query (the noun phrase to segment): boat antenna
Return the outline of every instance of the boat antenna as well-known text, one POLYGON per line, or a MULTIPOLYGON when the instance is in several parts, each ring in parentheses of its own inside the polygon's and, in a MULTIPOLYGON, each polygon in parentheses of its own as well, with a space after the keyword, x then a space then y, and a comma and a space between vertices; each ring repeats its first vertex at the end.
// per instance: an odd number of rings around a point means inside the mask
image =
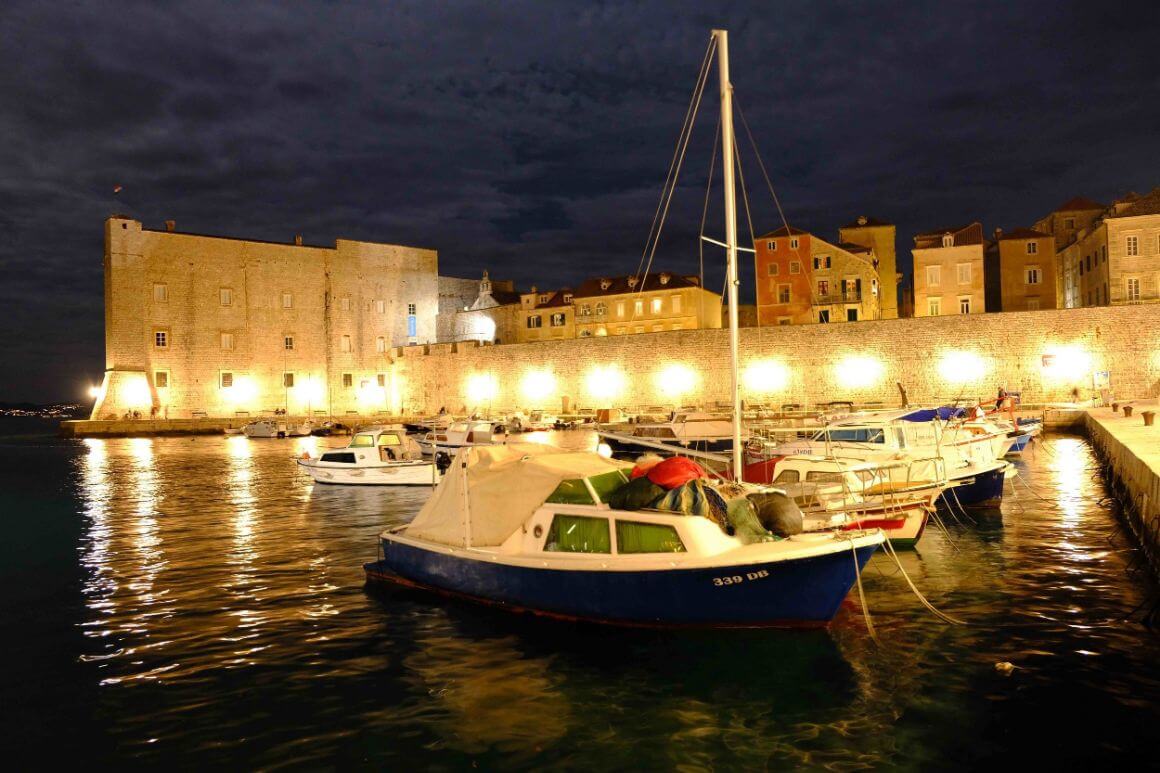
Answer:
POLYGON ((740 482, 743 476, 741 436, 741 418, 739 362, 737 242, 736 195, 734 176, 734 149, 735 145, 732 104, 732 86, 730 82, 727 31, 719 29, 712 32, 717 44, 721 107, 721 139, 724 197, 726 221, 727 279, 731 365, 733 444, 733 466, 734 480, 740 482))

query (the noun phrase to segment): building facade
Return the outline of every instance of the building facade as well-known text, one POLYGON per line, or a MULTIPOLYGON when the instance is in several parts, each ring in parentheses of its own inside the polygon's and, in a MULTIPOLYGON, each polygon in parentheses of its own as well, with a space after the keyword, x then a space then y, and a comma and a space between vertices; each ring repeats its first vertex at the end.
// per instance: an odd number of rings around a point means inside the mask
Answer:
POLYGON ((1073 241, 1063 247, 1055 256, 1062 279, 1059 295, 1065 308, 1160 302, 1160 187, 1145 196, 1131 194, 1117 201, 1075 233, 1073 241))
POLYGON ((758 322, 760 326, 840 322, 881 318, 878 264, 873 248, 851 243, 835 245, 801 229, 785 226, 758 238, 754 244, 758 322))
POLYGON ((858 245, 871 249, 877 261, 877 272, 880 289, 878 298, 881 311, 881 319, 893 319, 899 317, 899 286, 903 277, 897 270, 896 247, 896 227, 892 224, 864 215, 839 229, 839 243, 858 245))
POLYGON ((464 310, 456 314, 451 341, 476 341, 489 344, 515 343, 518 339, 521 320, 521 295, 515 291, 513 282, 509 280, 492 280, 485 269, 482 279, 476 282, 476 297, 464 310))
POLYGON ((668 272, 648 273, 643 279, 637 276, 602 277, 586 280, 571 293, 573 301, 575 337, 591 337, 693 329, 718 328, 722 326, 722 300, 720 295, 704 289, 697 276, 685 276, 668 272))
POLYGON ((521 295, 520 324, 517 331, 517 343, 550 340, 558 340, 576 337, 576 331, 572 292, 567 289, 555 291, 539 291, 533 287, 531 292, 521 295))
POLYGON ((982 226, 978 221, 966 225, 926 232, 915 235, 915 246, 912 252, 914 265, 914 315, 918 317, 982 313, 986 311, 984 276, 984 251, 982 226))
POLYGON ((1000 295, 999 305, 993 309, 989 298, 987 308, 991 311, 1019 311, 1058 308, 1057 287, 1057 276, 1053 235, 1030 229, 1016 229, 1009 232, 996 231, 996 248, 998 259, 998 279, 1000 295))
POLYGON ((106 372, 92 413, 95 420, 129 414, 175 418, 258 415, 278 411, 299 415, 368 414, 397 409, 398 384, 393 382, 390 368, 395 348, 436 340, 439 305, 439 283, 435 250, 339 239, 333 248, 286 244, 178 233, 170 221, 165 232, 147 229, 134 219, 116 216, 105 221, 105 279, 106 372))

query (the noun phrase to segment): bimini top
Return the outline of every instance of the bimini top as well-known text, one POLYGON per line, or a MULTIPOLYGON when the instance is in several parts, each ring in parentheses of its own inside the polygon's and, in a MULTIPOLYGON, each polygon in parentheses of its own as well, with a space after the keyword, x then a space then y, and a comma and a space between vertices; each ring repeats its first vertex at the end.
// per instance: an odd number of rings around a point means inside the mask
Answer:
POLYGON ((631 465, 602 457, 595 453, 566 451, 542 444, 516 443, 500 446, 478 446, 461 449, 434 493, 404 532, 406 536, 454 546, 498 547, 525 522, 545 502, 596 504, 625 483, 631 465))

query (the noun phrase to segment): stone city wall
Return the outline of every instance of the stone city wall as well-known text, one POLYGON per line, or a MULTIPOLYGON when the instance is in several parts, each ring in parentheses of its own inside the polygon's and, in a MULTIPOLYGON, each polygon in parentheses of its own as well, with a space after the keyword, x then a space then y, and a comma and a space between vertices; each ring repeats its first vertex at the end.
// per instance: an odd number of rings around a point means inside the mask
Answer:
MULTIPOLYGON (((898 381, 906 387, 911 403, 956 399, 993 399, 999 385, 1021 393, 1025 403, 1083 400, 1096 394, 1096 373, 1108 371, 1112 393, 1121 397, 1152 397, 1160 391, 1160 305, 1144 305, 874 321, 844 324, 767 327, 741 330, 742 393, 749 403, 814 405, 834 400, 899 404, 898 381)), ((458 343, 396 350, 395 376, 405 410, 417 412, 542 408, 550 410, 657 405, 705 405, 730 399, 728 330, 695 330, 498 346, 458 343)))

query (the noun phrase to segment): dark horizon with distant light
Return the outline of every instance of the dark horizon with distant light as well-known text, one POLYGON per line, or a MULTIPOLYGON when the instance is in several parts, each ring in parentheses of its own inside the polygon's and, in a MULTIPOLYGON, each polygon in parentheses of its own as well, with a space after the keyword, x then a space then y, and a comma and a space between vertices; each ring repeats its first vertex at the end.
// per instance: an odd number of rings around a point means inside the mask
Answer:
MULTIPOLYGON (((1156 152, 1159 16, 1148 4, 979 3, 948 9, 915 2, 825 8, 813 3, 725 3, 710 13, 699 3, 461 3, 446 9, 415 1, 363 6, 104 3, 82 2, 65 7, 15 0, 0 7, 0 126, 5 174, 0 180, 2 286, 9 319, 0 401, 82 401, 103 370, 103 220, 118 212, 159 229, 172 218, 181 232, 326 245, 343 238, 435 247, 445 276, 513 278, 521 288, 573 286, 586 277, 635 271, 711 27, 729 29, 733 84, 790 223, 836 242, 837 228, 863 213, 897 224, 900 271, 909 272, 911 236, 921 230, 980 220, 986 233, 1026 226, 1076 194, 1102 201, 1160 185, 1160 155, 1156 152)), ((718 106, 713 75, 653 269, 697 274, 699 226, 718 106)), ((738 137, 757 233, 781 226, 740 123, 738 137)), ((707 286, 721 287, 724 259, 716 248, 705 250, 707 286)), ((706 232, 722 233, 719 170, 706 232)), ((743 301, 752 302, 752 264, 742 260, 743 301)))

